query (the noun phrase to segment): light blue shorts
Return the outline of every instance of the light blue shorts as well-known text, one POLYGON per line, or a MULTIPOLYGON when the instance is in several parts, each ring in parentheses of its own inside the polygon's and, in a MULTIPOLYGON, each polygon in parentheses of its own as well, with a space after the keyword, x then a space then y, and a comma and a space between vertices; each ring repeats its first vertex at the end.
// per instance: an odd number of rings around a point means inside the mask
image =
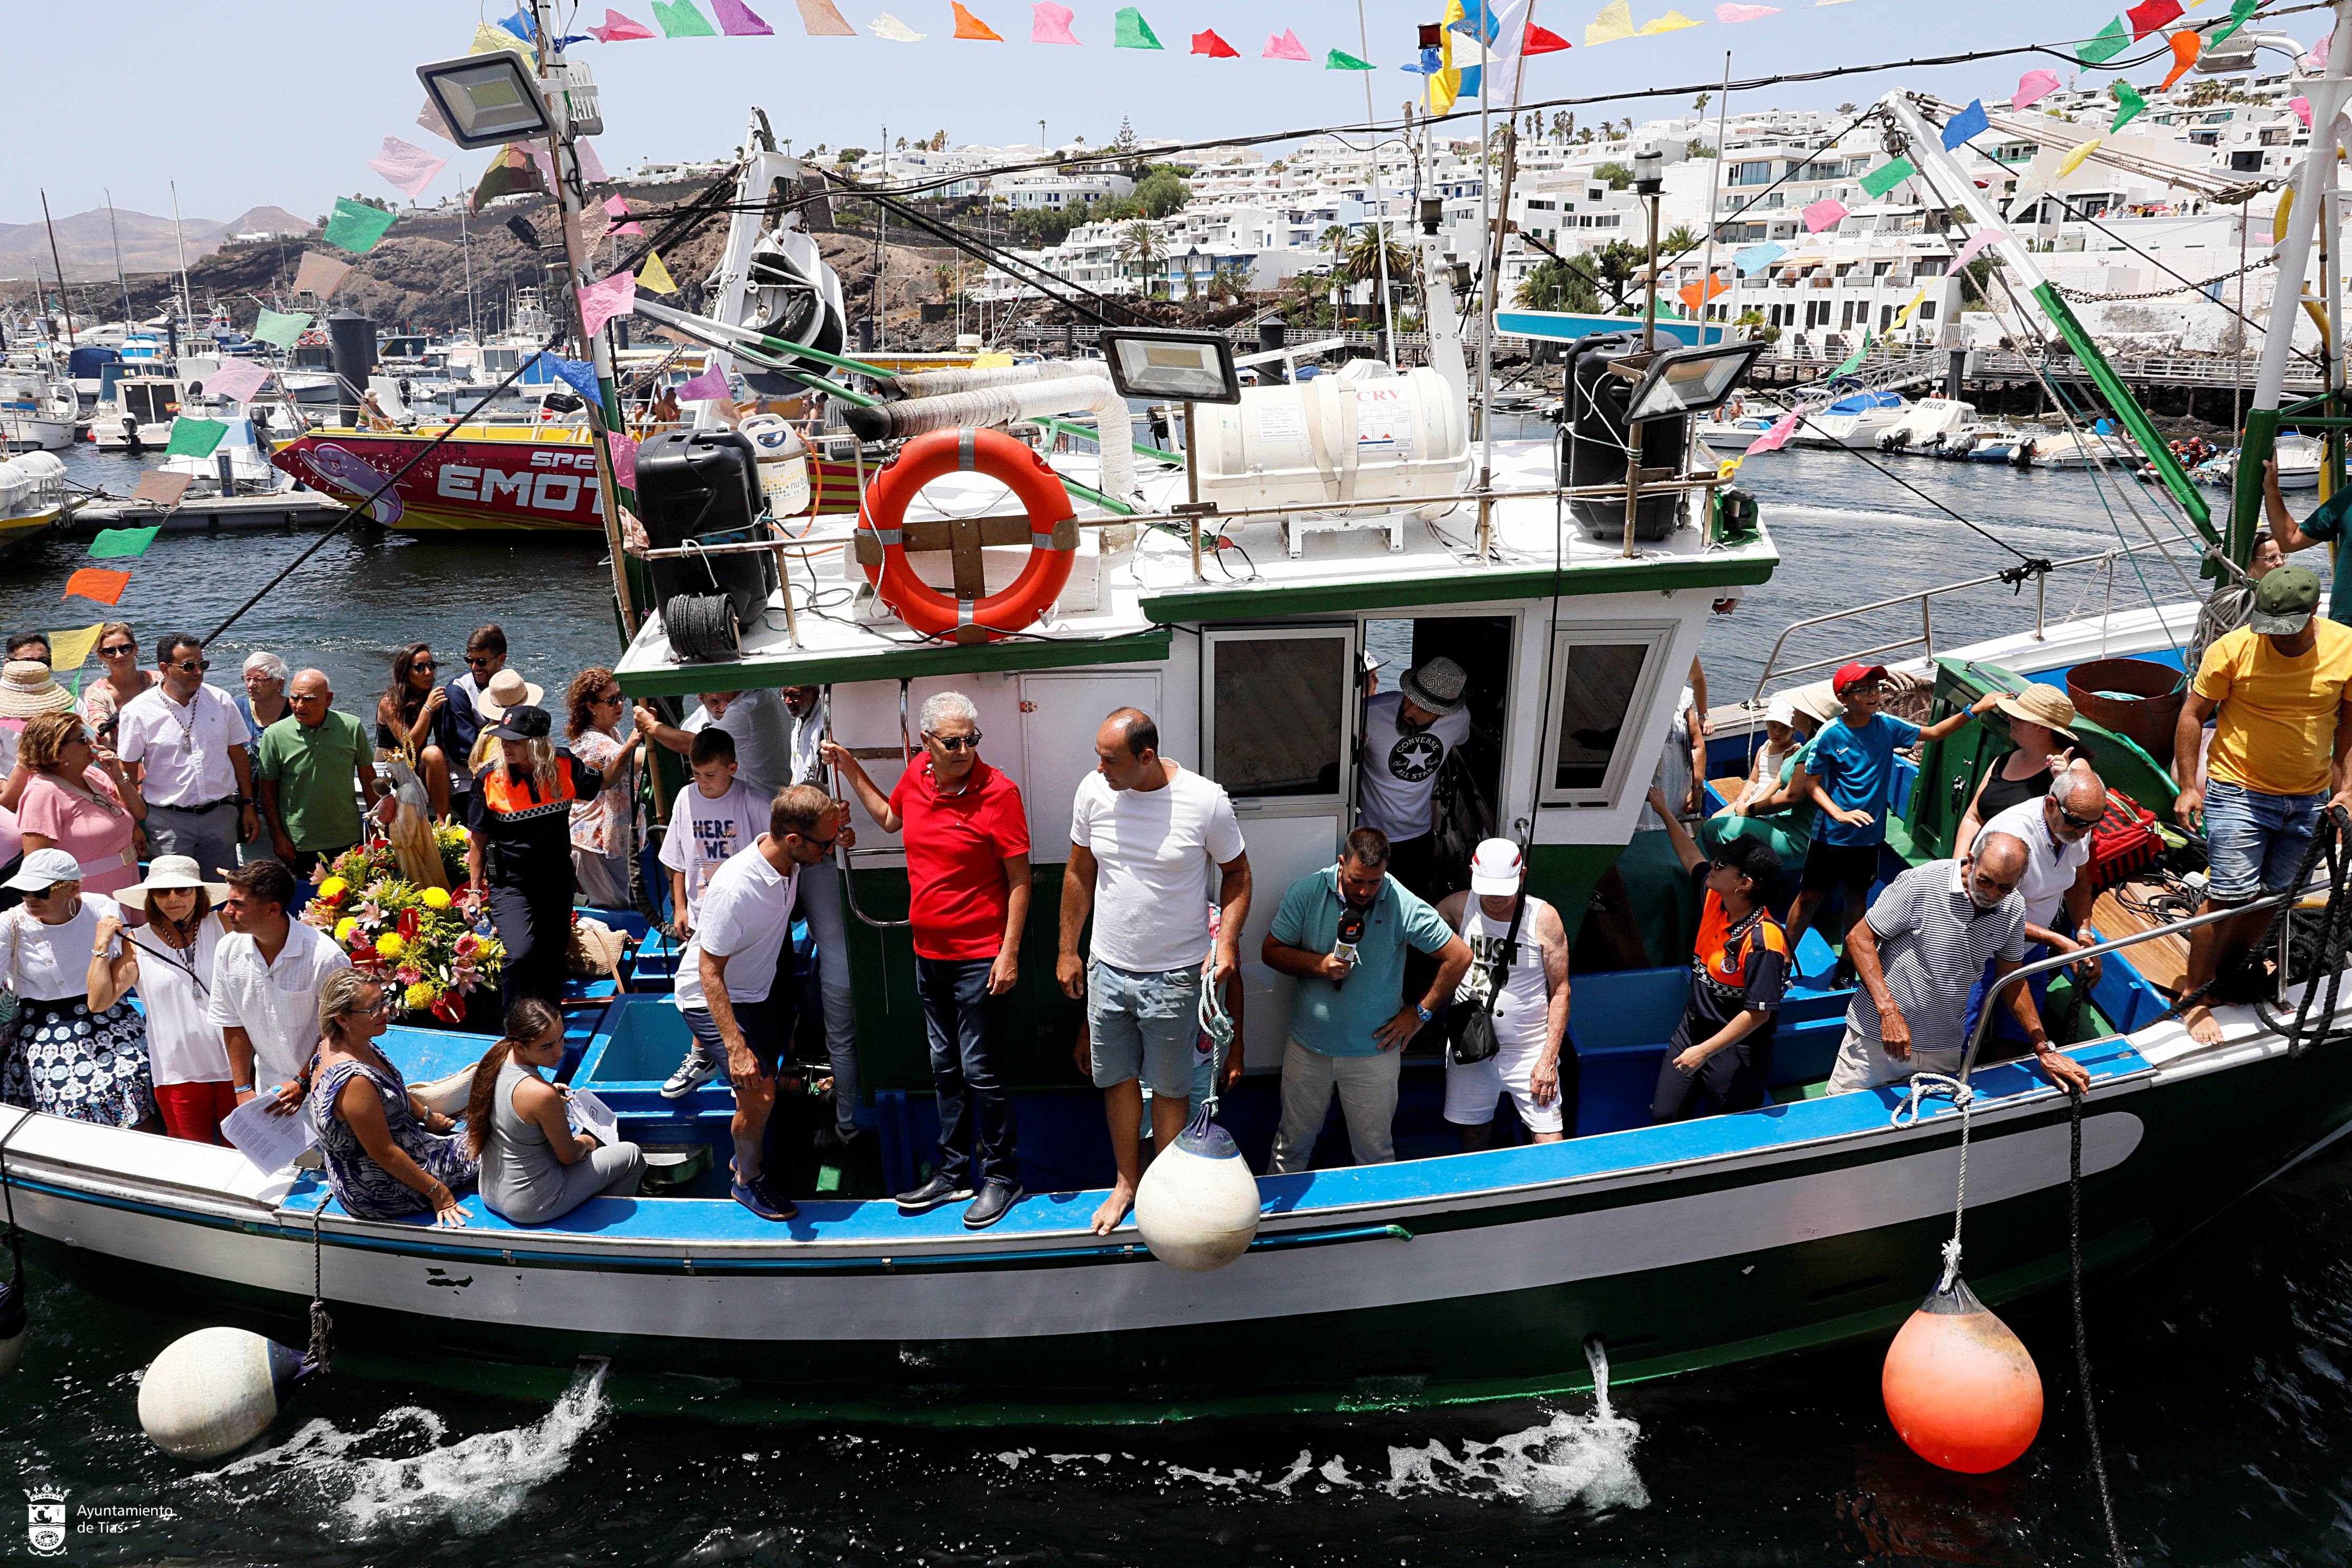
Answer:
POLYGON ((1188 1099, 1192 1091, 1202 973, 1198 966, 1157 973, 1131 972, 1093 960, 1087 967, 1087 999, 1092 1082, 1101 1089, 1140 1079, 1156 1094, 1188 1099))
POLYGON ((2208 783, 2203 810, 2211 896, 2228 902, 2285 890, 2296 879, 2330 796, 2326 790, 2305 795, 2274 796, 2217 779, 2208 783))

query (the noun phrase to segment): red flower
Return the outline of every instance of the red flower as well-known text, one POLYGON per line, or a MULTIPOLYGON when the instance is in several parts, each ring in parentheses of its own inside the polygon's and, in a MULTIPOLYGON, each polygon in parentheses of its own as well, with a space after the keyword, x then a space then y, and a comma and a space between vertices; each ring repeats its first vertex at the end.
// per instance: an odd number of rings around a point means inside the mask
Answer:
POLYGON ((416 910, 411 909, 401 911, 396 921, 397 931, 404 941, 414 939, 418 929, 419 918, 416 910))
POLYGON ((463 1022, 464 1014, 462 1004, 453 992, 445 991, 441 996, 435 1001, 430 1009, 432 1014, 448 1023, 455 1024, 463 1022))

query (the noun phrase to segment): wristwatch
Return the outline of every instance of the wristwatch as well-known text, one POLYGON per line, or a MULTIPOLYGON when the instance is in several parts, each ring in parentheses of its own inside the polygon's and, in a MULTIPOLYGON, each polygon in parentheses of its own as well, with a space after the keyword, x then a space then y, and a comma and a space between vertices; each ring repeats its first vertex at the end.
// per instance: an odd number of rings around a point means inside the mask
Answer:
POLYGON ((1433 1018, 1433 1015, 1431 1009, 1424 1005, 1415 1004, 1415 1011, 1421 1022, 1425 1023, 1431 1022, 1433 1018))

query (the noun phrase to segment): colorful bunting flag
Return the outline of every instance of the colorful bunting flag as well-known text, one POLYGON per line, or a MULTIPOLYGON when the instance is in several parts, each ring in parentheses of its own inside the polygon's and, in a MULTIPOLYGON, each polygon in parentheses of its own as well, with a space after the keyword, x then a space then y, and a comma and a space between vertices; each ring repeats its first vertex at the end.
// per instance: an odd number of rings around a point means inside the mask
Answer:
POLYGON ((396 137, 387 135, 383 140, 381 156, 369 161, 369 166, 383 176, 389 184, 414 201, 446 165, 447 160, 436 157, 396 137))
POLYGON ((1531 56, 1566 50, 1571 47, 1570 42, 1561 37, 1530 21, 1527 26, 1523 53, 1531 56))
POLYGON ((1138 7, 1130 5, 1119 8, 1115 15, 1115 47, 1150 49, 1158 50, 1163 47, 1138 7))
POLYGON ((2048 180, 2034 168, 2029 167, 2013 186, 2009 196, 2009 214, 2014 218, 2039 205, 2048 188, 2048 180))
POLYGON ((1711 272, 1703 282, 1694 282, 1681 288, 1677 292, 1677 296, 1690 312, 1696 312, 1707 302, 1728 291, 1728 286, 1711 272))
POLYGON ((623 269, 599 281, 578 289, 583 328, 589 337, 593 338, 612 318, 634 313, 636 281, 633 274, 623 269))
POLYGON ((2090 39, 2079 46, 2076 52, 2078 60, 2084 65, 2099 65, 2113 58, 2129 46, 2130 38, 2121 18, 2112 20, 2090 39))
POLYGON ((1927 297, 1927 289, 1923 286, 1897 315, 1893 324, 1895 330, 1901 330, 1908 325, 1915 312, 1918 310, 1927 297))
POLYGON ((601 404, 601 391, 593 365, 585 362, 572 360, 549 353, 542 352, 533 357, 591 403, 601 404))
POLYGON ((2315 76, 2326 73, 2332 47, 2332 32, 2327 35, 2324 35, 2303 58, 2303 66, 2306 74, 2315 76))
POLYGON ((1375 68, 1372 65, 1343 51, 1335 48, 1328 50, 1325 68, 1336 70, 1371 70, 1375 68))
POLYGON ((891 41, 911 43, 920 40, 928 35, 915 31, 887 12, 869 21, 868 29, 874 36, 891 41))
POLYGON ((602 26, 591 26, 587 31, 599 41, 605 43, 653 38, 659 36, 651 29, 609 7, 605 13, 605 21, 602 26))
POLYGON ((1797 412, 1791 411, 1769 427, 1768 431, 1747 447, 1742 456, 1752 456, 1779 449, 1783 447, 1794 432, 1800 416, 1797 412))
POLYGON ((2073 174, 2102 143, 2103 138, 2094 138, 2077 146, 2064 156, 2060 163, 2057 173, 2062 179, 2073 174))
POLYGON ((1213 58, 1238 58, 1238 51, 1212 29, 1192 35, 1190 53, 1213 58))
POLYGON ((1033 43, 1076 46, 1081 44, 1071 30, 1075 14, 1069 7, 1053 3, 1049 0, 1038 0, 1033 6, 1033 43))
POLYGON ((1954 258, 1950 269, 1956 272, 1965 268, 1988 246, 2008 240, 2011 237, 2002 229, 1988 226, 1979 228, 1954 258))
POLYGON ((741 0, 711 0, 723 34, 727 36, 773 36, 773 29, 741 0))
POLYGON ((616 486, 634 489, 636 462, 639 447, 638 440, 626 435, 615 432, 607 436, 609 455, 616 486))
POLYGON ((525 44, 532 44, 534 40, 530 25, 520 16, 509 16, 499 19, 497 25, 525 44))
POLYGON ((202 459, 210 457, 226 433, 227 426, 224 421, 184 416, 174 419, 166 450, 166 457, 184 456, 202 459))
POLYGON ((1311 58, 1293 30, 1286 28, 1281 34, 1269 36, 1262 58, 1311 62, 1311 58))
POLYGON ((1944 128, 1940 138, 1943 147, 1948 151, 1958 150, 1990 128, 1989 117, 1980 100, 1972 100, 1967 107, 1952 116, 1944 128))
POLYGON ((63 597, 79 596, 110 605, 117 605, 131 582, 130 573, 95 568, 82 568, 73 573, 67 582, 63 597))
POLYGON ((1497 40, 1502 31, 1502 23, 1489 0, 1462 0, 1459 16, 1451 16, 1444 26, 1489 46, 1497 40))
POLYGON ((2136 42, 2183 15, 2183 7, 2175 0, 2143 0, 2142 4, 2128 8, 2125 13, 2132 26, 2132 40, 2136 42))
POLYGON ((1743 276, 1749 276, 1767 268, 1788 253, 1785 247, 1775 244, 1766 243, 1745 247, 1736 252, 1733 258, 1734 264, 1743 276))
POLYGON ((1724 4, 1717 6, 1716 13, 1718 21, 1727 24, 1743 23, 1780 13, 1780 7, 1758 5, 1724 4))
POLYGON ((2056 90, 2060 84, 2060 79, 2054 71, 2039 68, 2023 73, 2011 100, 2013 110, 2021 110, 2056 90))
POLYGON ((2174 65, 2159 85, 2159 91, 2168 90, 2196 64, 2203 47, 2202 35, 2193 28, 2182 28, 2169 35, 2169 44, 2175 58, 2174 65))
POLYGON ((1836 226, 1848 213, 1848 209, 1840 202, 1833 198, 1824 198, 1801 209, 1801 216, 1809 233, 1818 233, 1836 226))
POLYGON ((290 351, 313 321, 310 314, 299 312, 278 312, 264 307, 260 310, 251 335, 257 341, 290 351))
POLYGON ((1873 341, 1869 329, 1865 326, 1864 337, 1860 345, 1844 360, 1829 374, 1832 380, 1853 374, 1866 360, 1873 341))
POLYGON ((323 242, 362 256, 373 250, 395 221, 396 214, 346 198, 338 198, 324 233, 323 242))
POLYGON ((455 139, 446 121, 435 101, 428 97, 419 110, 415 123, 428 132, 454 143, 455 139))
POLYGON ((980 41, 1003 41, 1002 37, 958 0, 951 0, 951 9, 954 19, 953 38, 980 41))
POLYGON ((856 31, 846 21, 832 0, 796 0, 805 33, 812 37, 856 37, 856 31))
POLYGON ((1884 165, 1863 175, 1858 183, 1863 190, 1874 198, 1884 198, 1896 186, 1917 172, 1908 159, 1895 158, 1884 165))
POLYGON ((648 251, 646 261, 637 275, 636 281, 638 287, 648 291, 666 295, 677 292, 677 288, 666 266, 657 252, 648 251))
POLYGON ((707 401, 729 398, 731 395, 725 364, 722 357, 714 355, 706 369, 699 374, 675 388, 680 401, 707 401))
POLYGON ((717 30, 694 5, 694 0, 650 0, 652 10, 665 36, 668 37, 719 36, 717 30))
POLYGON ((102 632, 104 623, 93 623, 89 626, 49 634, 52 670, 59 674, 79 670, 89 658, 102 632))
POLYGON ((1629 0, 1610 0, 1585 30, 1584 43, 1587 47, 1634 37, 1636 32, 1631 18, 1629 0))
POLYGON ((1684 16, 1677 10, 1670 9, 1664 16, 1654 19, 1643 25, 1639 30, 1641 36, 1657 35, 1700 26, 1699 21, 1684 16))
POLYGON ((477 182, 469 200, 469 210, 478 213, 490 202, 504 195, 526 192, 547 194, 550 188, 533 160, 522 148, 510 144, 499 149, 477 182))
POLYGON ((268 372, 266 367, 250 360, 230 358, 222 360, 216 369, 202 380, 203 390, 207 395, 240 403, 250 399, 268 380, 268 372))
MULTIPOLYGON (((89 546, 88 554, 98 559, 137 558, 142 556, 160 532, 160 525, 143 528, 100 530, 89 546)), ((53 644, 52 650, 53 668, 71 669, 79 667, 79 659, 71 665, 63 664, 53 644)))
POLYGON ((2108 134, 2112 134, 2146 110, 2147 106, 2145 97, 2128 82, 2118 79, 2113 85, 2114 95, 2118 105, 2118 112, 2109 127, 2108 134))
MULTIPOLYGON (((607 198, 602 205, 604 211, 613 217, 626 220, 631 210, 624 198, 615 195, 607 198)), ((623 221, 611 231, 614 236, 643 235, 642 227, 633 221, 623 221)), ((822 0, 828 5, 829 0, 822 0)))
POLYGON ((2309 100, 2305 97, 2299 96, 2290 100, 2289 107, 2295 113, 2304 129, 2309 130, 2313 123, 2313 110, 2309 100))
POLYGON ((2210 42, 2217 44, 2226 39, 2252 17, 2259 7, 2262 0, 2232 0, 2230 20, 2212 33, 2210 42))
POLYGON ((472 43, 467 51, 468 56, 494 52, 512 52, 530 59, 532 51, 514 35, 498 26, 486 23, 478 23, 472 43))

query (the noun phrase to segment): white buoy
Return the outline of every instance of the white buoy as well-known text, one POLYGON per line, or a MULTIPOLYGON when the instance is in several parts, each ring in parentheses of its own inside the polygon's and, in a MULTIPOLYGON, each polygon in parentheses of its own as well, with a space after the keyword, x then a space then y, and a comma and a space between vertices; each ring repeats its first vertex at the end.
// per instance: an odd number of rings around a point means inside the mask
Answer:
POLYGON ((211 1327, 185 1335, 166 1348, 148 1368, 141 1385, 138 1406, 141 1422, 148 1436, 163 1450, 184 1458, 212 1458, 232 1452, 262 1432, 278 1415, 282 1400, 300 1374, 304 1359, 299 1352, 248 1331, 228 1327, 211 1327))
POLYGON ((1222 1126, 1210 1122, 1189 1127, 1171 1146, 1153 1158, 1139 1186, 1134 1206, 1136 1225, 1149 1248, 1159 1260, 1190 1271, 1209 1271, 1226 1266, 1246 1251, 1255 1236, 1260 1211, 1259 1187, 1229 1133, 1222 1126))

